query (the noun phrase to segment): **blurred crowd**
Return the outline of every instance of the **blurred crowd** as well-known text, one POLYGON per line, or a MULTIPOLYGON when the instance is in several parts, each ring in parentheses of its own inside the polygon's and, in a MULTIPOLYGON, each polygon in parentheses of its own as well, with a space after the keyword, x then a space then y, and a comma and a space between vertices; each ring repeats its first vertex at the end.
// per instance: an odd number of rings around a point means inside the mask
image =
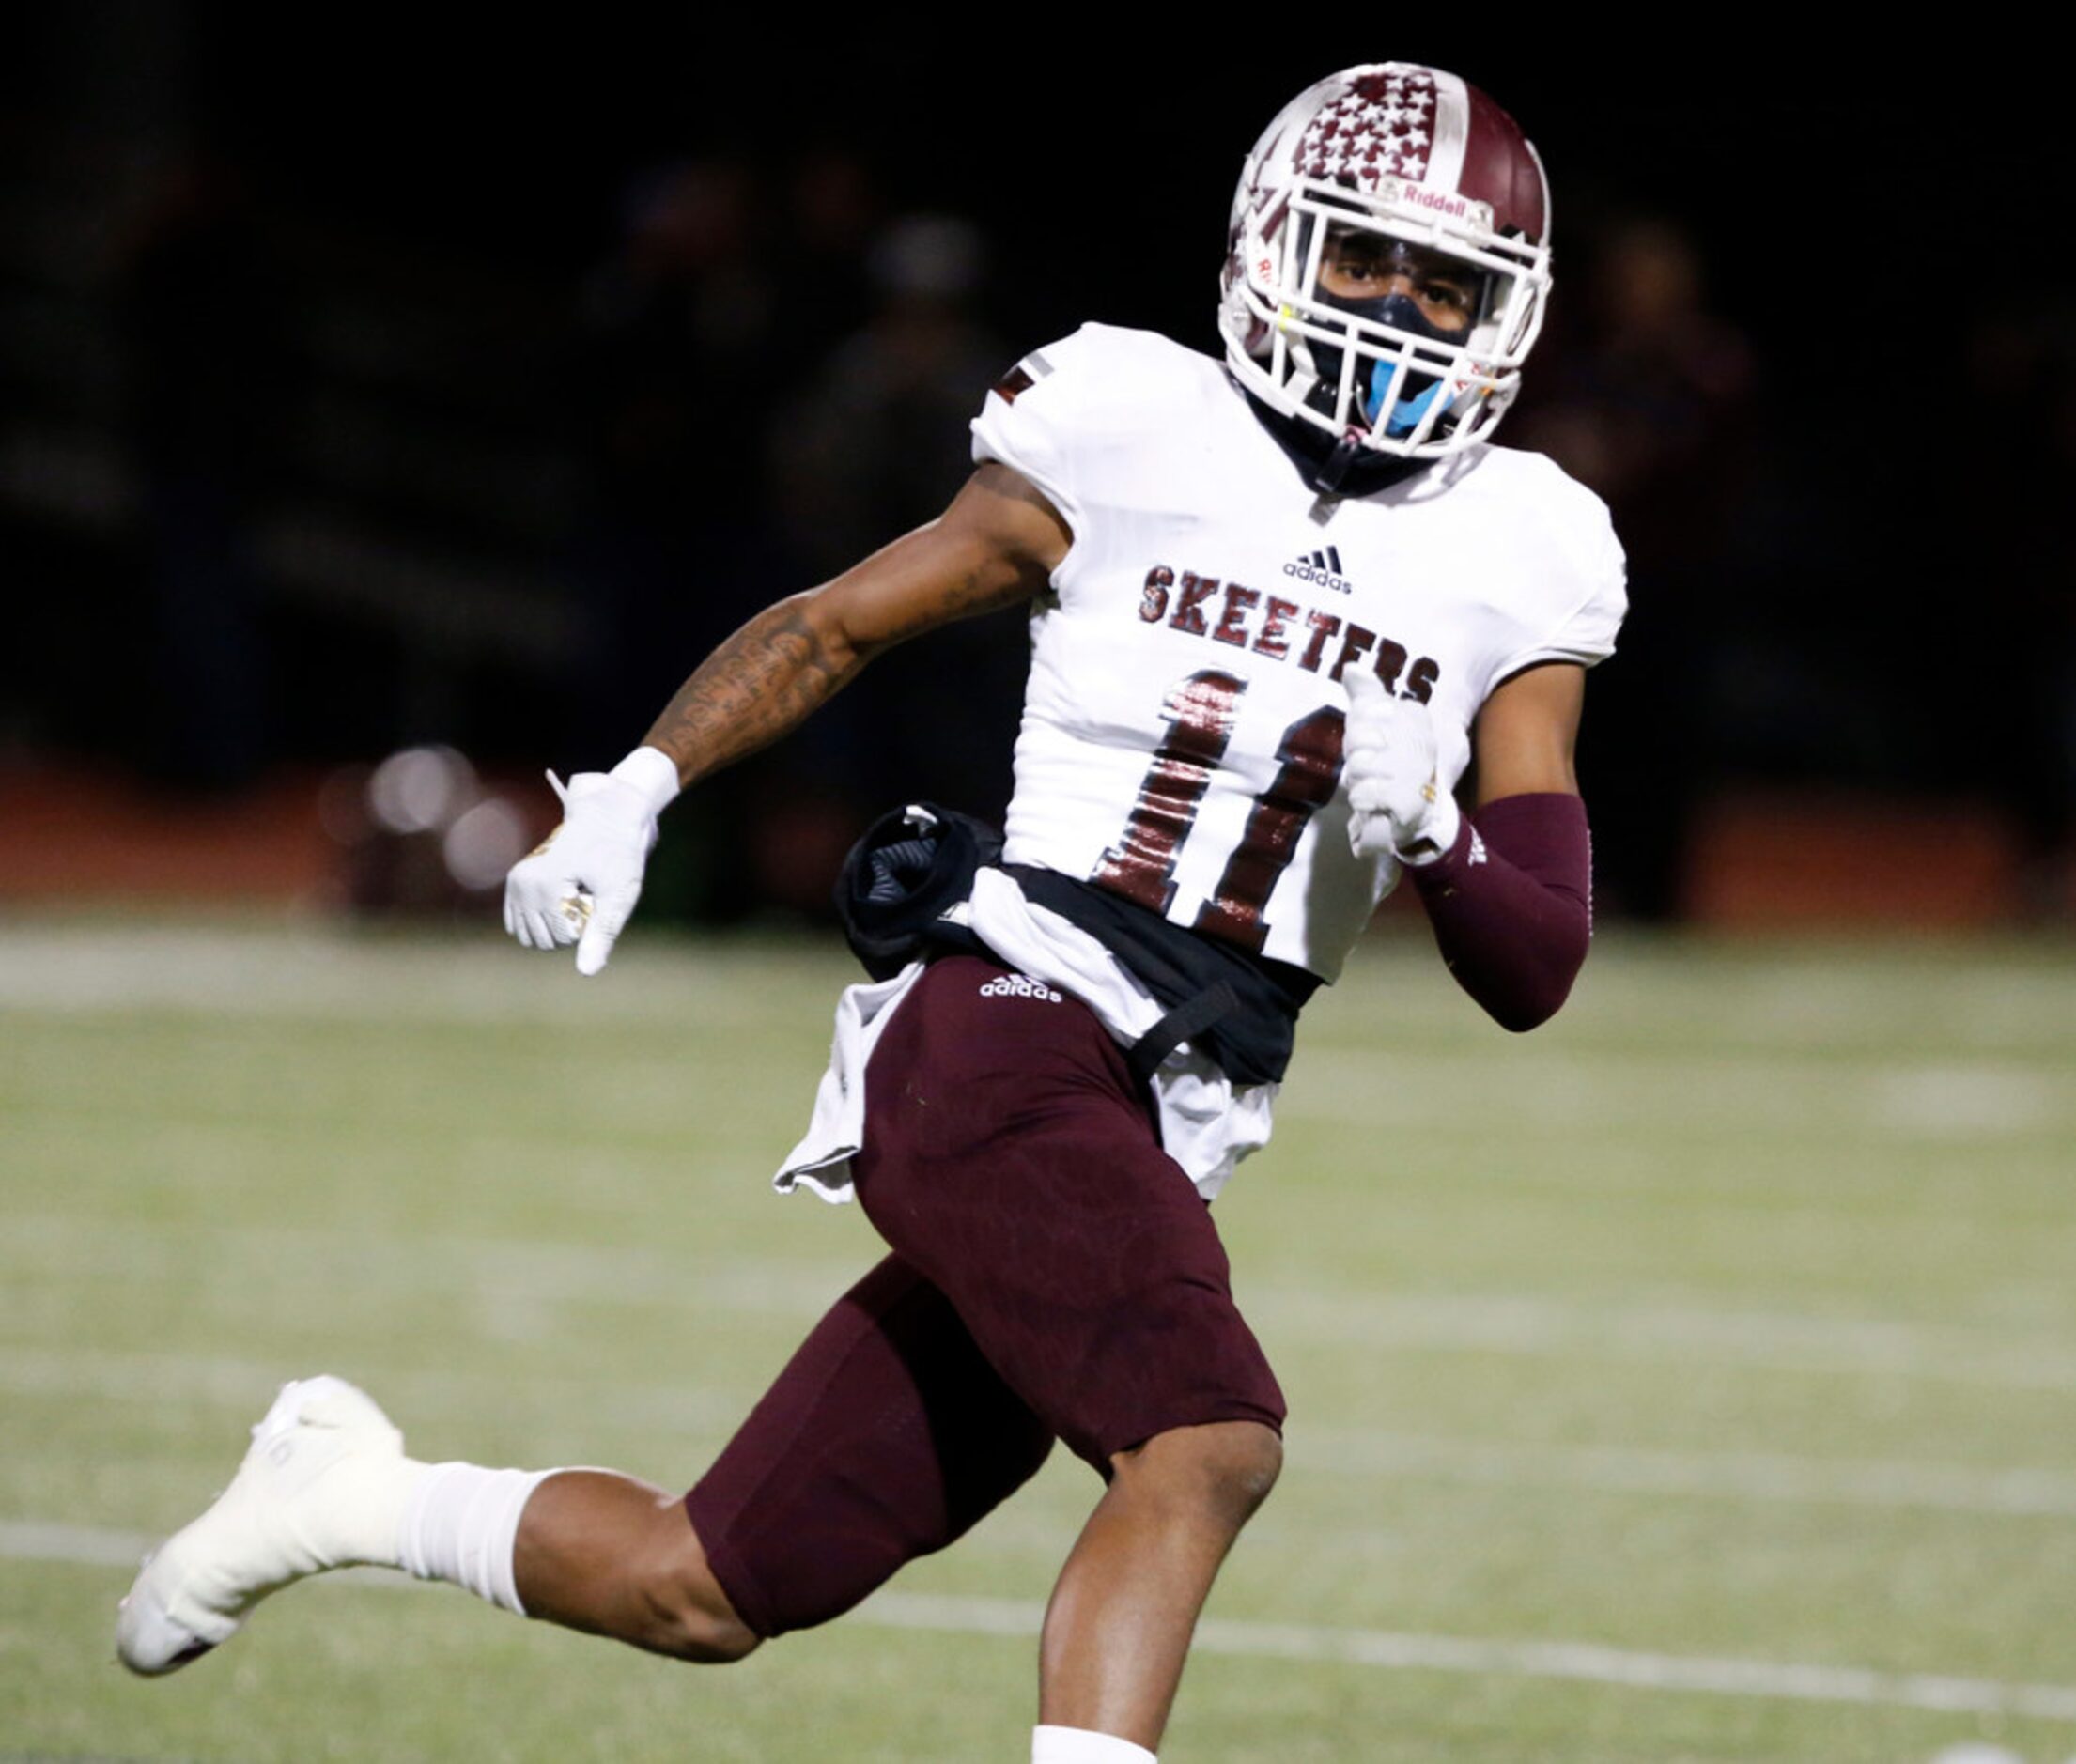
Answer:
MULTIPOLYGON (((969 469, 967 421, 1013 352, 984 317, 988 251, 978 226, 952 215, 886 213, 862 162, 831 150, 807 157, 778 190, 727 161, 682 162, 643 175, 627 193, 619 246, 583 283, 575 373, 582 487, 572 529, 566 575, 581 637, 565 654, 572 743, 602 756, 629 748, 695 662, 759 608, 831 575, 938 512, 969 469)), ((962 625, 884 658, 788 742, 703 786, 677 819, 705 829, 699 894, 709 913, 729 917, 769 903, 820 911, 838 859, 867 817, 899 797, 930 797, 998 816, 1007 800, 1009 754, 1020 698, 1026 641, 1015 620, 962 625)))
POLYGON ((1675 913, 1693 815, 1713 794, 1735 784, 1785 784, 1993 808, 2017 840, 2022 910, 2070 911, 2070 841, 2076 834, 2076 546, 2058 509, 2076 474, 2076 336, 2065 302, 1954 301, 1918 317, 1913 290, 1831 286, 1843 269, 1797 267, 1824 291, 1815 310, 1846 315, 1765 353, 1713 301, 1699 243, 1666 217, 1615 213, 1573 230, 1549 334, 1529 367, 1524 408, 1504 440, 1544 450, 1608 500, 1630 560, 1633 607, 1620 661, 1594 680, 1584 759, 1629 809, 1596 825, 1597 863, 1619 909, 1654 919, 1675 913), (1898 322, 1921 355, 1895 358, 1898 322))
MULTIPOLYGON (((823 578, 939 510, 968 469, 968 418, 1015 356, 1086 317, 1161 323, 1159 314, 1050 310, 1040 287, 1004 286, 994 218, 903 210, 861 155, 815 147, 775 166, 718 155, 659 162, 627 181, 581 275, 457 258, 271 208, 237 161, 195 150, 138 171, 88 270, 13 263, 8 363, 17 410, 0 441, 0 523, 24 572, 65 588, 0 668, 6 751, 83 754, 192 793, 234 792, 281 766, 358 763, 434 741, 494 768, 604 766, 628 748, 690 666, 756 607, 823 578)), ((1624 806, 1598 818, 1603 900, 1641 917, 1674 914, 1692 817, 1715 790, 1750 781, 1988 798, 2006 812, 2042 879, 2068 850, 2076 810, 2076 562, 2058 498, 2076 469, 2076 382, 2058 314, 1989 305, 1946 315, 1914 361, 1855 360, 1850 336, 1789 350, 1764 342, 1716 296, 1703 243, 1670 217, 1613 208, 1574 217, 1560 240, 1555 314, 1502 441, 1544 450, 1609 500, 1632 561, 1634 612, 1622 656, 1594 681, 1584 761, 1591 790, 1624 806)), ((658 898, 717 920, 777 905, 816 912, 844 845, 878 808, 919 795, 997 814, 1005 801, 1025 647, 1016 620, 962 625, 885 658, 800 735, 689 797, 658 866, 658 898)), ((1202 309, 1167 326, 1210 352, 1216 239, 1204 244, 1202 309)))

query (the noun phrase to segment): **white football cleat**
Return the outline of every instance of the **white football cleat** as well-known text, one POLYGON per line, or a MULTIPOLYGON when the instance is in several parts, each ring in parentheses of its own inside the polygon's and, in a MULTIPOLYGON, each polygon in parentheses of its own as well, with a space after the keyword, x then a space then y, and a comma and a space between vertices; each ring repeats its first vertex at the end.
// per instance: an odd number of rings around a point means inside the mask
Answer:
POLYGON ((419 1467, 404 1457, 402 1435, 370 1397, 338 1377, 324 1375, 287 1384, 253 1432, 253 1443, 231 1483, 207 1510, 149 1555, 117 1614, 117 1657, 134 1673, 156 1676, 175 1670, 230 1639, 253 1607, 270 1593, 313 1572, 351 1564, 395 1564, 399 1521, 419 1467))

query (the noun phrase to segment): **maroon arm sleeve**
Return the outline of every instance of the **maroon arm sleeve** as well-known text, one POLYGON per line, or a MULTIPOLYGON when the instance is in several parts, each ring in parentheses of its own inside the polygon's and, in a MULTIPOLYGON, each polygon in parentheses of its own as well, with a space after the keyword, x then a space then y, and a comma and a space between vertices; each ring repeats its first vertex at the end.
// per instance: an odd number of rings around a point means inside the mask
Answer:
POLYGON ((1425 906, 1446 965, 1467 993, 1502 1027, 1520 1033, 1550 1018, 1564 1001, 1588 952, 1591 928, 1590 844, 1585 806, 1577 796, 1551 793, 1512 796, 1488 804, 1464 823, 1449 853, 1427 865, 1407 868, 1425 906))

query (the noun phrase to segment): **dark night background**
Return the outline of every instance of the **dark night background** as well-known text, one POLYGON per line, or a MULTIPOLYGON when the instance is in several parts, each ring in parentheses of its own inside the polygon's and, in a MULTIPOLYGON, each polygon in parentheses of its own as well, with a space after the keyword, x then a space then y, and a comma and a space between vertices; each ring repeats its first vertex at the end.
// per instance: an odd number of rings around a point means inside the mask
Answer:
MULTIPOLYGON (((1087 318, 1156 328, 1210 352, 1227 206, 1245 149, 1288 96, 1340 64, 1397 54, 1459 70, 1512 110, 1542 151, 1554 188, 1555 308, 1501 442, 1544 448, 1609 498, 1632 558, 1632 625, 1590 692, 1584 766, 1607 905, 1640 916, 1794 917, 1750 902, 1751 873, 1794 873, 1825 901, 1823 868, 1974 867, 1960 899, 1916 906, 1941 919, 2066 915, 2076 769, 2076 554, 2065 512, 2076 448, 2076 323, 2054 242, 2070 153, 2020 70, 1898 48, 1824 58, 1749 17, 1705 54, 1464 29, 1201 31, 1179 44, 1054 13, 822 34, 790 12, 761 41, 631 10, 538 28, 509 16, 82 7, 14 24, 0 106, 0 576, 11 615, 0 659, 0 792, 39 802, 120 789, 166 816, 318 797, 348 895, 371 906, 441 894, 338 802, 339 781, 412 743, 452 744, 494 781, 612 763, 706 647, 757 605, 817 580, 942 505, 965 468, 964 419, 1002 365, 1087 318)), ((710 919, 816 903, 850 830, 884 801, 919 793, 999 809, 1020 673, 1015 620, 949 632, 889 659, 798 738, 687 800, 651 899, 710 919)))

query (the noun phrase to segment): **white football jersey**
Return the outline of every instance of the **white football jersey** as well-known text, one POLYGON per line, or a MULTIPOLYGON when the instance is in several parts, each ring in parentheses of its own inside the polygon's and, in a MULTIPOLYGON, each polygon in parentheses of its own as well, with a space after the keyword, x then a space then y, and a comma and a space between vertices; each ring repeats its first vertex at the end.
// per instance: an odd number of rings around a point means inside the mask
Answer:
POLYGON ((1332 979, 1400 870, 1395 860, 1353 856, 1340 773, 1345 668, 1369 667, 1395 692, 1427 702, 1436 728, 1443 782, 1453 786, 1469 764, 1471 722, 1493 687, 1539 660, 1594 663, 1610 654, 1625 605, 1623 558, 1603 503, 1542 456, 1483 443, 1371 496, 1325 499, 1309 488, 1218 362, 1154 333, 1092 324, 1027 357, 988 397, 973 426, 975 461, 999 460, 1045 492, 1072 530, 1073 544, 1032 617, 1033 650, 1006 828, 1006 859, 1091 880, 1198 931, 1332 979))

